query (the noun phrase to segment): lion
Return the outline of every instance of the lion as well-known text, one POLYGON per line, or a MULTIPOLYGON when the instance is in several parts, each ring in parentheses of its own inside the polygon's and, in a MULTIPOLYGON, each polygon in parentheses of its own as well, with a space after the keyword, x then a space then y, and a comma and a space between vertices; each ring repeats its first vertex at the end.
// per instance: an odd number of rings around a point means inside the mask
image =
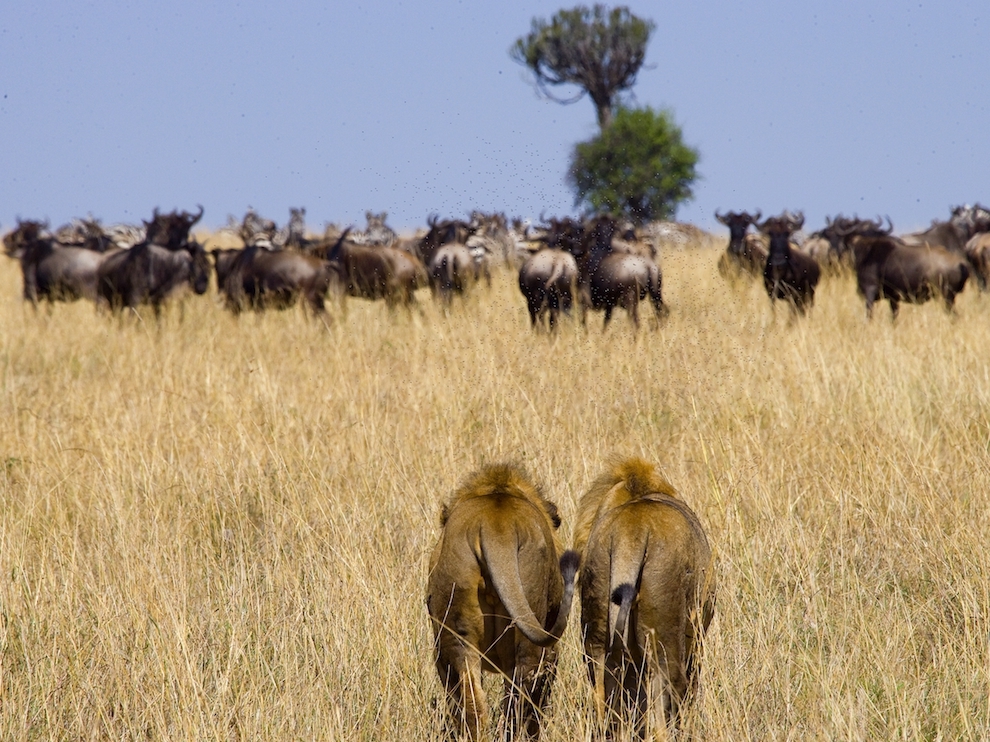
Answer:
POLYGON ((507 739, 522 735, 539 738, 541 716, 548 703, 556 665, 556 643, 565 629, 573 598, 578 561, 576 552, 563 552, 555 533, 561 522, 556 508, 517 466, 503 464, 486 466, 469 476, 441 509, 441 534, 430 560, 426 602, 434 631, 436 668, 446 692, 449 713, 447 723, 453 737, 464 734, 476 741, 487 725, 488 707, 481 681, 482 670, 503 674, 507 739))
POLYGON ((594 694, 597 716, 610 738, 623 726, 641 737, 662 724, 676 730, 684 701, 697 684, 699 643, 712 619, 715 601, 711 548, 699 518, 677 495, 673 487, 646 462, 636 457, 616 462, 608 472, 597 478, 580 500, 574 546, 581 559, 581 617, 585 659, 594 694))

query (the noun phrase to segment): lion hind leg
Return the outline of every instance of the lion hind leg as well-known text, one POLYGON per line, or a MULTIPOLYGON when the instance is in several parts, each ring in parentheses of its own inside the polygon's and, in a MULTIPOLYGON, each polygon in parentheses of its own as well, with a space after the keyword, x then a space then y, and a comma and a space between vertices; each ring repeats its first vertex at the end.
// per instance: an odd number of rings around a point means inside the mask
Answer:
POLYGON ((549 704, 552 687, 556 674, 556 652, 552 649, 541 651, 535 665, 526 656, 518 661, 512 678, 506 678, 504 682, 505 693, 503 706, 505 723, 505 740, 512 740, 522 736, 536 740, 540 737, 542 719, 549 704))
POLYGON ((473 740, 481 739, 488 722, 488 705, 482 685, 482 675, 480 655, 476 652, 469 652, 466 658, 465 667, 459 679, 459 699, 462 727, 468 739, 473 740))

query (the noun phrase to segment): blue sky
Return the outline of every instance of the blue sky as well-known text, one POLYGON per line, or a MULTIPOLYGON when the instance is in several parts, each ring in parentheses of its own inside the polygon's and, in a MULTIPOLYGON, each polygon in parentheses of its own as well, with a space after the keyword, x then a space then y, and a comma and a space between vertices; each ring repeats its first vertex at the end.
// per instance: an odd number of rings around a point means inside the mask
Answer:
MULTIPOLYGON (((543 2, 328 3, 58 2, 9 2, 0 14, 0 228, 8 229, 17 218, 49 218, 54 225, 90 213, 108 223, 149 218, 153 209, 205 207, 204 225, 218 226, 251 206, 282 224, 290 206, 306 206, 309 228, 319 231, 325 221, 363 225, 365 209, 387 210, 396 229, 422 226, 429 214, 462 215, 474 207, 524 216, 576 213, 564 176, 573 144, 596 134, 595 110, 587 99, 565 106, 537 97, 524 69, 509 58, 508 49, 535 16, 548 17, 562 5, 543 2)), ((714 209, 804 210, 810 229, 834 213, 889 214, 900 231, 948 216, 950 205, 990 199, 990 7, 984 2, 700 2, 628 4, 632 11, 657 23, 634 94, 634 103, 672 109, 686 141, 702 153, 694 200, 682 206, 677 218, 715 229, 714 209)))

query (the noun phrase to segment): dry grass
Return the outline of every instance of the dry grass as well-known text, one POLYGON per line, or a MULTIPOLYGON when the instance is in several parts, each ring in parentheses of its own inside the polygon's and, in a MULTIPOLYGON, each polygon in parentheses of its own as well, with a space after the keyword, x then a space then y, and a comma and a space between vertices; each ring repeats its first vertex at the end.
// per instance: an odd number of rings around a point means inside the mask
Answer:
MULTIPOLYGON (((513 276, 504 272, 446 319, 426 300, 422 314, 390 316, 383 305, 354 301, 329 329, 299 310, 233 319, 214 296, 191 298, 156 327, 148 314, 118 321, 79 303, 36 313, 21 305, 19 271, 7 260, 0 271, 0 739, 310 739, 417 740, 438 738, 437 684, 424 596, 426 558, 438 531, 438 504, 470 469, 484 461, 511 459, 524 463, 560 505, 568 538, 577 499, 610 454, 636 454, 658 463, 707 525, 718 558, 719 605, 705 653, 702 693, 687 722, 704 739, 984 739, 990 736, 990 507, 990 299, 968 289, 953 320, 933 304, 906 308, 895 326, 882 313, 869 325, 850 279, 826 281, 810 318, 792 325, 756 285, 727 289, 716 273, 714 250, 671 251, 663 265, 671 316, 660 332, 633 334, 622 315, 604 336, 597 316, 586 333, 567 325, 557 339, 532 335, 513 276)), ((592 726, 577 629, 569 628, 546 740, 588 739, 592 726)))

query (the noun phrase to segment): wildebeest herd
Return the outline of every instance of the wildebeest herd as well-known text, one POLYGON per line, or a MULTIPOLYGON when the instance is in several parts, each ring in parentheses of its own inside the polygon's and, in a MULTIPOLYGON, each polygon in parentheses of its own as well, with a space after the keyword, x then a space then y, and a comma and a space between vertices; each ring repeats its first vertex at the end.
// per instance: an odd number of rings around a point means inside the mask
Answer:
POLYGON ((608 215, 589 220, 553 219, 537 229, 523 228, 519 220, 510 228, 504 215, 473 212, 468 220, 431 218, 413 238, 402 239, 385 224, 385 214, 367 213, 368 229, 362 232, 329 226, 320 238, 306 236, 303 209, 292 209, 289 223, 282 229, 250 209, 239 224, 233 218, 224 230, 240 239, 243 247, 206 250, 190 233, 203 214, 201 206, 197 212, 155 213, 141 228, 104 228, 94 219, 78 220, 51 233, 41 221, 22 221, 3 239, 7 255, 19 261, 24 277, 25 300, 72 301, 85 297, 113 310, 151 304, 157 315, 166 299, 187 288, 201 295, 208 287, 209 260, 212 256, 218 289, 230 311, 284 309, 302 299, 314 313, 323 314, 327 296, 383 300, 390 307, 415 305, 417 289, 427 287, 444 307, 482 281, 490 286, 493 262, 519 268, 519 285, 534 325, 555 326, 561 312, 603 310, 607 324, 615 307, 624 307, 638 325, 638 302, 648 297, 658 318, 665 312, 655 250, 608 215))
POLYGON ((827 219, 825 227, 799 242, 793 237, 804 225, 804 215, 787 213, 761 221, 761 212, 716 212, 715 217, 730 229, 729 245, 718 263, 719 271, 728 278, 744 276, 762 277, 771 300, 784 299, 800 314, 812 305, 816 287, 822 274, 850 271, 855 274, 859 293, 864 297, 868 317, 877 301, 886 299, 895 318, 901 303, 921 303, 940 296, 948 310, 952 310, 956 298, 972 275, 982 291, 986 291, 990 277, 990 210, 978 204, 954 207, 947 221, 936 221, 925 231, 895 236, 889 218, 885 228, 881 219, 872 220, 839 216, 827 219), (751 225, 757 227, 758 233, 746 233, 751 225))
MULTIPOLYGON (((79 220, 50 232, 44 222, 25 220, 3 238, 6 254, 21 263, 25 300, 72 301, 83 297, 115 310, 150 304, 157 316, 166 300, 183 291, 207 292, 211 260, 225 305, 231 312, 287 308, 302 300, 315 314, 324 315, 326 297, 383 300, 390 308, 416 305, 416 290, 427 287, 444 307, 482 280, 489 285, 495 262, 518 269, 518 284, 533 326, 555 328, 562 313, 576 312, 583 322, 589 310, 603 311, 606 327, 617 307, 625 309, 638 328, 640 303, 648 298, 656 327, 666 314, 656 245, 636 229, 606 214, 585 219, 551 218, 532 228, 515 219, 510 227, 504 214, 473 212, 467 220, 430 218, 414 237, 402 239, 384 223, 386 215, 368 212, 365 232, 328 226, 321 238, 307 236, 303 209, 291 209, 289 223, 282 228, 249 209, 240 223, 232 218, 224 231, 240 238, 243 247, 207 250, 190 233, 203 214, 201 206, 196 213, 157 211, 140 228, 120 225, 104 229, 96 219, 79 220)), ((787 212, 761 220, 762 212, 716 212, 715 217, 730 229, 729 243, 717 266, 724 277, 761 276, 771 301, 783 300, 801 315, 812 305, 820 276, 845 271, 854 272, 869 315, 876 300, 888 300, 895 317, 901 302, 919 303, 940 296, 949 310, 971 275, 985 291, 990 279, 990 210, 978 204, 955 207, 947 221, 936 221, 924 232, 894 236, 891 223, 843 216, 827 219, 823 228, 803 238, 804 215, 787 212)))
POLYGON ((715 592, 711 547, 698 517, 649 463, 632 457, 615 463, 592 483, 579 502, 573 550, 563 551, 555 533, 561 521, 556 507, 517 466, 491 464, 468 477, 441 509, 441 536, 431 556, 427 581, 427 607, 433 629, 435 665, 446 696, 448 730, 452 738, 479 739, 488 721, 488 705, 482 683, 483 671, 499 673, 503 677, 505 739, 537 738, 555 675, 558 642, 567 625, 576 583, 580 591, 583 649, 598 725, 609 740, 632 733, 639 738, 665 727, 676 730, 698 680, 701 642, 714 614, 715 592))

